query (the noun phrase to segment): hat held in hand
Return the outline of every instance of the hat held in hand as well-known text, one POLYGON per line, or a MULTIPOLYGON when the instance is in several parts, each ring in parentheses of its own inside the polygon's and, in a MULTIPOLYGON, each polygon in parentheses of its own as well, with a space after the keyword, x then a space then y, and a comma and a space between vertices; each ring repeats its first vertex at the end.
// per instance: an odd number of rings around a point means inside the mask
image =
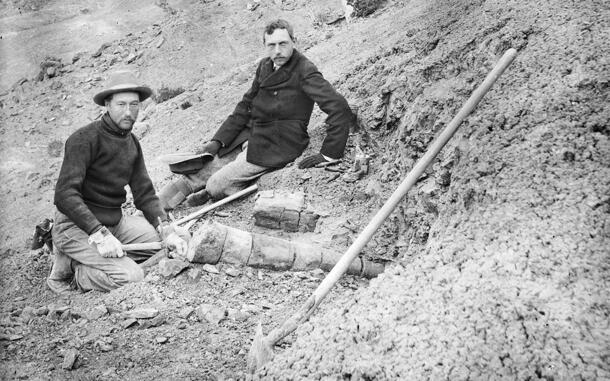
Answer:
POLYGON ((192 174, 197 172, 203 168, 205 164, 213 160, 214 156, 210 153, 197 154, 193 153, 175 153, 160 156, 159 159, 162 163, 168 164, 171 172, 177 174, 192 174))
POLYGON ((106 98, 115 93, 128 92, 137 92, 139 95, 139 100, 143 101, 152 95, 152 91, 149 87, 139 84, 137 79, 133 72, 129 71, 118 71, 111 74, 106 82, 105 89, 98 93, 93 97, 94 103, 104 107, 106 98))

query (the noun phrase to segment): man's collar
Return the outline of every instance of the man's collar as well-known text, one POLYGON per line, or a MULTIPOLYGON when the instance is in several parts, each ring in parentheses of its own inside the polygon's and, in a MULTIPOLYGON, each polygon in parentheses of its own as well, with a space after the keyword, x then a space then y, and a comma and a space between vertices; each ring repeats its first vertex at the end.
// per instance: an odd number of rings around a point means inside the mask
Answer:
POLYGON ((285 81, 290 78, 290 74, 293 70, 302 55, 295 49, 294 49, 291 57, 285 64, 274 70, 274 63, 270 58, 266 58, 266 61, 263 67, 263 71, 261 77, 262 78, 261 87, 266 87, 276 85, 285 81))

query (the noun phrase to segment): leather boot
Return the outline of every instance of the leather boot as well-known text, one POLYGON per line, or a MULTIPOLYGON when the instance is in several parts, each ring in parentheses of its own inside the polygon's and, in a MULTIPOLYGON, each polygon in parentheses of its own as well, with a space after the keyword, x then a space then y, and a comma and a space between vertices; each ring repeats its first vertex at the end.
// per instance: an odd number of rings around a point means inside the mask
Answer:
POLYGON ((163 209, 167 211, 172 210, 185 200, 188 195, 192 193, 192 189, 190 187, 186 182, 181 179, 177 179, 170 182, 162 187, 158 194, 163 209))
POLYGON ((72 259, 59 251, 54 244, 53 251, 54 256, 52 269, 47 281, 48 287, 54 292, 58 294, 66 293, 75 289, 73 285, 74 272, 72 266, 72 259))
POLYGON ((186 205, 190 207, 194 207, 204 205, 210 198, 210 196, 208 192, 204 189, 201 190, 192 194, 187 197, 186 205))

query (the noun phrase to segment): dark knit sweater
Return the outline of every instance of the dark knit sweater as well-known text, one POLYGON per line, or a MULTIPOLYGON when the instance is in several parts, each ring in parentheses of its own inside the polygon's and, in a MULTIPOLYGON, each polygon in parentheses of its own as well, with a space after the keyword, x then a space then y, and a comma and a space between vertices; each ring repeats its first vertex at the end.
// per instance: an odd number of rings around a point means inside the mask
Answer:
POLYGON ((121 130, 106 113, 102 118, 74 132, 66 141, 64 158, 55 190, 54 202, 58 210, 64 214, 86 233, 91 234, 103 225, 108 226, 116 225, 122 217, 121 205, 126 201, 125 185, 129 185, 133 194, 135 206, 144 213, 145 218, 154 226, 158 226, 158 216, 166 220, 166 215, 162 208, 144 164, 142 151, 139 142, 130 130, 121 130))

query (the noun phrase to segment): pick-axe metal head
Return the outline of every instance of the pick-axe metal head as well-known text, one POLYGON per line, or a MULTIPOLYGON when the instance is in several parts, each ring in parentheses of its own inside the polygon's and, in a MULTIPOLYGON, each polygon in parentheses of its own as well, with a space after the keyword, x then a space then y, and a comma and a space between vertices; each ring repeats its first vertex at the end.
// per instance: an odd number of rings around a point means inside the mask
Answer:
POLYGON ((273 358, 273 347, 275 344, 266 339, 263 334, 261 321, 259 321, 252 344, 247 357, 247 366, 249 374, 254 374, 256 371, 273 358))

